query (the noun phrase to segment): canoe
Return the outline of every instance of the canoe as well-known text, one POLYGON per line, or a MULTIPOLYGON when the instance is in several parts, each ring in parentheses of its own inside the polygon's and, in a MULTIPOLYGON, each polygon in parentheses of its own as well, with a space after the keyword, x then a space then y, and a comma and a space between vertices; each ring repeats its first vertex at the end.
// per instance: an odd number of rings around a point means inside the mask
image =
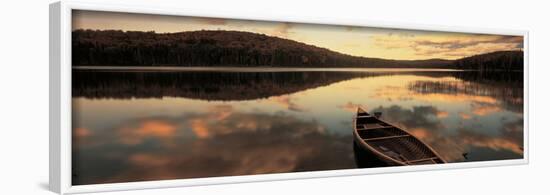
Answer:
POLYGON ((390 166, 420 165, 421 164, 437 164, 446 163, 446 161, 441 158, 439 154, 426 144, 416 137, 405 130, 390 124, 384 121, 379 118, 380 113, 375 113, 375 116, 370 114, 360 107, 358 107, 356 117, 354 117, 354 130, 353 132, 355 141, 358 147, 373 154, 374 157, 390 166))

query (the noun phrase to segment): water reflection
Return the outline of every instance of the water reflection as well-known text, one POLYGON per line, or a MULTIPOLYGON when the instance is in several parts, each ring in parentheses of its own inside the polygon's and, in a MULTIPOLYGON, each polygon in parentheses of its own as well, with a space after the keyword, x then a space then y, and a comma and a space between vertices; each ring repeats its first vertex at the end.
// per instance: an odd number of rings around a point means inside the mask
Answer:
POLYGON ((497 130, 496 134, 488 134, 487 129, 492 128, 479 122, 479 119, 472 121, 472 118, 462 118, 458 125, 451 123, 444 123, 443 118, 447 118, 448 114, 440 115, 441 111, 434 107, 430 106, 416 106, 411 109, 405 109, 396 105, 389 107, 379 107, 374 109, 373 112, 384 112, 383 119, 391 122, 395 125, 407 130, 411 133, 424 141, 435 149, 446 161, 451 162, 470 160, 496 160, 521 158, 523 153, 522 149, 523 145, 523 121, 521 118, 513 121, 507 121, 503 118, 497 130), (476 150, 480 148, 487 148, 491 154, 484 154, 480 157, 476 150), (468 154, 468 159, 465 159, 465 154, 468 154))
POLYGON ((73 97, 100 98, 117 98, 122 99, 139 98, 183 97, 192 99, 211 100, 249 100, 289 94, 331 84, 337 82, 354 78, 379 75, 381 73, 361 72, 210 72, 197 72, 193 71, 183 72, 131 72, 73 71, 74 78, 73 85, 73 97))
POLYGON ((208 112, 200 113, 184 112, 179 116, 155 116, 126 121, 107 129, 96 131, 92 134, 81 134, 74 137, 73 159, 75 175, 73 179, 73 184, 83 184, 184 178, 290 172, 348 168, 354 166, 352 155, 341 156, 342 153, 348 153, 351 136, 328 134, 322 125, 314 121, 303 121, 282 113, 272 115, 254 112, 238 112, 226 104, 207 108, 208 112))
POLYGON ((207 177, 356 168, 385 166, 377 163, 353 146, 351 122, 357 106, 363 106, 371 112, 380 111, 384 119, 409 131, 430 145, 449 162, 478 161, 523 158, 523 100, 522 77, 512 73, 496 75, 471 72, 355 72, 335 71, 297 72, 115 72, 73 71, 73 185, 85 184, 207 177))

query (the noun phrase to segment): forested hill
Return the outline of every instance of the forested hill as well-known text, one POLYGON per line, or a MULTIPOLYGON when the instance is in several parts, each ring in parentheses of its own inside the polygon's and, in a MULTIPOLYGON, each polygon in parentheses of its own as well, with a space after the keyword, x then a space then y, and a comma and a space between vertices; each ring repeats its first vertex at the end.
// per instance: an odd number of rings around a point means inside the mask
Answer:
POLYGON ((486 71, 497 70, 519 71, 523 71, 524 56, 523 51, 499 51, 495 52, 483 54, 467 57, 460 59, 454 61, 454 65, 459 69, 469 69, 486 71))
POLYGON ((88 65, 105 66, 271 66, 294 67, 410 67, 443 68, 450 65, 452 61, 436 59, 430 60, 405 61, 358 57, 340 53, 295 41, 256 33, 233 31, 197 31, 173 33, 165 33, 107 30, 103 31, 95 30, 75 30, 72 34, 72 55, 73 65, 80 66, 88 65))
MULTIPOLYGON (((132 31, 108 30, 74 30, 72 34, 72 61, 74 66, 246 66, 303 67, 353 67, 386 68, 469 68, 479 65, 469 65, 470 62, 483 63, 500 57, 486 58, 482 55, 455 61, 439 59, 419 60, 392 60, 360 57, 344 54, 327 49, 291 40, 255 33, 236 31, 193 31, 174 33, 163 33, 132 31)), ((510 55, 513 59, 518 56, 510 55)))

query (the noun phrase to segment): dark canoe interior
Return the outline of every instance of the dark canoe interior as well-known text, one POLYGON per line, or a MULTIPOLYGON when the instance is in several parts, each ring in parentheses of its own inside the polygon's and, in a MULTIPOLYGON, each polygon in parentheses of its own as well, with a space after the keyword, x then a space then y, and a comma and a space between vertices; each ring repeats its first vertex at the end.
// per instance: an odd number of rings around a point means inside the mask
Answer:
POLYGON ((413 136, 412 136, 403 130, 393 126, 380 120, 376 117, 368 113, 361 109, 359 109, 357 114, 356 123, 356 129, 359 136, 362 139, 373 148, 379 152, 393 159, 409 165, 446 163, 442 159, 435 154, 430 148, 413 136))

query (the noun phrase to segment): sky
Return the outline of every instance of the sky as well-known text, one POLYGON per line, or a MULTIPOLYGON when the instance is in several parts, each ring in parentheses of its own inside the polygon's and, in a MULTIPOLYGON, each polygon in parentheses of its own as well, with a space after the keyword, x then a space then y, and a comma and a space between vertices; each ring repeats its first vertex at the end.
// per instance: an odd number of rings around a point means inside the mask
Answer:
POLYGON ((514 36, 442 32, 363 27, 279 22, 193 17, 125 13, 117 12, 101 12, 95 11, 73 10, 72 29, 116 30, 131 31, 154 31, 158 33, 165 33, 204 30, 229 30, 253 32, 294 40, 300 42, 325 48, 342 53, 358 56, 403 60, 431 59, 435 58, 446 59, 456 59, 473 55, 504 50, 516 50, 523 49, 523 36, 514 36))

